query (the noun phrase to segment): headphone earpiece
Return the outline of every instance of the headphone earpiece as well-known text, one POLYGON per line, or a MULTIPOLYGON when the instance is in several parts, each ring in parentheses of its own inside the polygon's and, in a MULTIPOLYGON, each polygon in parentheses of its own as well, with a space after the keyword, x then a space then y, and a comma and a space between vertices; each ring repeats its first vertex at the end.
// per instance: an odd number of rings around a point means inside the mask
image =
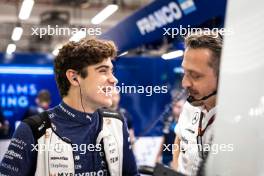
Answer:
POLYGON ((73 80, 78 82, 78 81, 77 77, 74 77, 73 80))

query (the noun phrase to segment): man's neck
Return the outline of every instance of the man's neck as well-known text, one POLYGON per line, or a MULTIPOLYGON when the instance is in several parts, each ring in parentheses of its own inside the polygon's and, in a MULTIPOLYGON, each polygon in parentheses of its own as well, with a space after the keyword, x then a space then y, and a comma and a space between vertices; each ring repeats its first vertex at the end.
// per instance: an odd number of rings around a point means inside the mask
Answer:
POLYGON ((216 97, 215 96, 211 98, 204 104, 204 107, 207 111, 208 112, 213 108, 216 106, 216 97))
POLYGON ((81 112, 90 113, 94 113, 96 110, 96 108, 91 108, 93 107, 86 105, 83 101, 83 105, 82 105, 80 97, 77 97, 73 98, 69 95, 68 95, 63 98, 63 102, 65 103, 72 108, 77 110, 81 112))

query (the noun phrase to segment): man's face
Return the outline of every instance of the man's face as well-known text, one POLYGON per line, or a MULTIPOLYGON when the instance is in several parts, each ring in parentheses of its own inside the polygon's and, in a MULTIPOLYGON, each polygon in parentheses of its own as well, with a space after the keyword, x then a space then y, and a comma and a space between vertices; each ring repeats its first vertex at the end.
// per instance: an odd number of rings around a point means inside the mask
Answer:
MULTIPOLYGON (((184 57, 183 61, 182 66, 184 70, 184 76, 182 82, 182 86, 186 89, 187 89, 190 95, 191 96, 192 96, 196 99, 200 99, 204 97, 205 96, 207 96, 216 90, 217 86, 217 78, 212 67, 209 66, 210 58, 212 54, 210 50, 205 48, 193 49, 187 48, 185 51, 184 57)), ((193 105, 195 106, 199 106, 204 105, 204 101, 195 101, 193 105)))
POLYGON ((95 65, 88 66, 87 69, 88 74, 86 78, 82 79, 80 84, 82 88, 83 92, 82 95, 85 101, 85 104, 93 108, 93 109, 97 109, 103 107, 109 107, 112 105, 112 101, 111 92, 107 92, 106 87, 108 87, 112 89, 112 91, 114 86, 117 82, 117 79, 114 77, 113 72, 113 66, 110 58, 108 58, 102 61, 102 62, 95 65))

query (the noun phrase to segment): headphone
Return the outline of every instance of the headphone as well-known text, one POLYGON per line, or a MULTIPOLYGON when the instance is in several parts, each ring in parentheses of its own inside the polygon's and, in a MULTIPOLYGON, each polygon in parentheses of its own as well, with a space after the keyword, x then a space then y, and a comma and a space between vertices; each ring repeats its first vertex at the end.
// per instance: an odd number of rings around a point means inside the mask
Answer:
POLYGON ((196 99, 192 96, 189 96, 187 99, 188 102, 191 103, 195 102, 196 101, 203 101, 211 97, 212 96, 217 94, 217 90, 214 91, 210 94, 201 98, 202 99, 196 99))
POLYGON ((81 87, 76 75, 73 77, 73 80, 77 82, 79 87, 80 93, 81 105, 84 112, 85 114, 86 112, 83 105, 82 94, 81 87))
POLYGON ((73 80, 78 82, 79 84, 79 82, 76 76, 75 77, 74 75, 73 80))

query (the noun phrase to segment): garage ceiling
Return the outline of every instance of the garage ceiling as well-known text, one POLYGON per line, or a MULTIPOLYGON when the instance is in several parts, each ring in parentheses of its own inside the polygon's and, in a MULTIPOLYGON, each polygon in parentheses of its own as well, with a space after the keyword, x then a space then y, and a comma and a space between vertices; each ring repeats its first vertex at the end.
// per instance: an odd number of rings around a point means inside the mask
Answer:
POLYGON ((19 23, 23 28, 23 34, 20 40, 15 43, 17 47, 16 52, 26 52, 30 51, 41 52, 52 52, 56 46, 69 40, 70 36, 50 36, 40 39, 39 37, 32 35, 33 31, 33 28, 38 28, 52 23, 57 24, 62 28, 64 22, 66 27, 75 27, 79 28, 83 27, 88 28, 100 27, 103 33, 104 32, 116 24, 121 20, 128 16, 141 7, 151 2, 151 0, 118 0, 114 1, 104 0, 35 0, 35 3, 29 19, 24 21, 18 21, 18 15, 22 1, 20 0, 0 0, 0 40, 1 38, 0 47, 0 52, 5 52, 8 44, 12 42, 11 37, 14 27, 19 23), (113 3, 120 5, 118 11, 111 16, 100 25, 95 26, 91 23, 91 19, 100 11, 109 4, 113 3), (60 21, 57 14, 68 14, 68 21, 66 20, 60 21), (41 24, 47 16, 47 13, 49 18, 48 20, 53 19, 53 21, 49 21, 44 24, 41 24), (46 12, 46 17, 44 15, 46 12))

